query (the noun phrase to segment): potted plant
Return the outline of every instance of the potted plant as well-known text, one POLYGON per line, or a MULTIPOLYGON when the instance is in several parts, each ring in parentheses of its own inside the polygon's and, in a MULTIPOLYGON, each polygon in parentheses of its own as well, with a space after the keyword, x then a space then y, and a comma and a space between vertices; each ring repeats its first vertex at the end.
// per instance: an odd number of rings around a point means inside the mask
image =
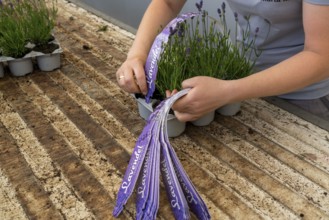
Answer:
POLYGON ((10 3, 3 2, 5 3, 1 3, 0 12, 0 42, 1 48, 3 55, 3 61, 7 61, 10 70, 13 75, 18 76, 22 76, 32 72, 33 70, 33 66, 31 56, 29 53, 32 50, 26 46, 28 41, 25 31, 25 25, 24 20, 20 19, 21 13, 20 3, 18 2, 14 5, 10 3))
MULTIPOLYGON (((234 13, 235 21, 235 31, 234 42, 230 42, 230 49, 227 54, 224 58, 223 62, 226 63, 225 70, 222 75, 221 78, 225 80, 233 80, 245 77, 251 74, 253 67, 255 63, 255 60, 251 60, 251 55, 253 52, 256 58, 260 56, 260 51, 253 48, 259 30, 258 26, 254 31, 254 36, 251 40, 250 35, 250 26, 248 25, 246 30, 242 30, 242 37, 241 41, 237 41, 238 25, 238 17, 237 13, 234 13)), ((232 116, 236 114, 240 111, 241 102, 236 102, 225 105, 217 109, 216 112, 226 116, 232 116)), ((226 23, 225 10, 225 5, 223 2, 221 9, 218 9, 218 13, 221 20, 223 21, 224 27, 227 31, 226 23)), ((247 21, 245 22, 249 24, 249 17, 242 17, 247 21)))
MULTIPOLYGON (((183 80, 196 76, 202 75, 227 80, 238 79, 246 76, 251 73, 254 63, 250 58, 250 54, 253 49, 254 39, 249 40, 248 36, 250 30, 244 30, 243 41, 250 43, 244 44, 235 41, 231 41, 230 31, 226 24, 225 11, 225 6, 224 2, 218 11, 219 19, 215 19, 209 16, 207 11, 202 10, 202 0, 199 5, 197 2, 199 14, 193 18, 187 19, 170 29, 170 36, 167 43, 162 43, 162 50, 157 63, 156 85, 156 89, 152 97, 152 101, 148 108, 152 110, 157 102, 153 99, 163 99, 166 90, 181 89, 181 84, 183 80)), ((214 119, 215 110, 197 120, 192 122, 194 125, 201 126, 207 125, 214 119)), ((228 115, 233 113, 222 112, 223 108, 218 108, 217 112, 228 115)), ((237 22, 237 15, 235 15, 237 22)))
MULTIPOLYGON (((143 96, 139 94, 135 94, 135 97, 137 101, 139 113, 142 118, 146 120, 148 120, 149 117, 155 109, 158 104, 162 101, 164 96, 160 95, 160 94, 157 90, 154 96, 150 101, 149 103, 146 102, 144 96, 143 96), (159 96, 155 95, 158 94, 159 96)), ((180 135, 185 129, 186 128, 186 124, 185 122, 181 122, 177 119, 173 113, 174 112, 172 112, 168 114, 167 121, 167 131, 168 137, 176 137, 180 135)))
POLYGON ((25 20, 26 26, 26 33, 27 37, 34 47, 33 48, 33 53, 36 58, 39 69, 43 71, 51 71, 60 67, 60 54, 62 50, 59 45, 52 33, 56 23, 57 13, 56 3, 55 0, 45 1, 47 0, 25 0, 21 2, 24 13, 23 19, 25 20))

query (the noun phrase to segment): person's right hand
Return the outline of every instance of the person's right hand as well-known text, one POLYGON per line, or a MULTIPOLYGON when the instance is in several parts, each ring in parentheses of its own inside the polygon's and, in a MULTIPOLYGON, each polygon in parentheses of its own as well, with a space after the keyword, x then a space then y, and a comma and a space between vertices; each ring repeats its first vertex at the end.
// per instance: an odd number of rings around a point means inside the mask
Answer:
POLYGON ((146 95, 147 91, 147 88, 145 72, 144 67, 146 60, 145 58, 142 58, 138 56, 133 56, 135 57, 128 57, 126 60, 117 71, 116 74, 117 81, 120 87, 127 92, 132 93, 141 93, 145 95, 146 95))

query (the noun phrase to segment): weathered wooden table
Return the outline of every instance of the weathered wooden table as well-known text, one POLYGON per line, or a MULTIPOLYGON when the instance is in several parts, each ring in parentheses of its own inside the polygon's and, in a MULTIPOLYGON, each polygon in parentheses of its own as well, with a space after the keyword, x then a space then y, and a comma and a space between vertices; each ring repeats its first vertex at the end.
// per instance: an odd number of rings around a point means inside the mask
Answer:
MULTIPOLYGON (((144 120, 138 115, 136 103, 132 96, 120 90, 115 79, 115 71, 125 58, 128 49, 132 42, 133 36, 71 4, 59 0, 59 15, 56 35, 64 51, 62 55, 62 67, 58 70, 47 73, 37 71, 24 77, 15 78, 8 75, 0 80, 0 219, 112 219, 111 215, 118 190, 136 140, 145 124, 144 120)), ((198 127, 188 124, 185 133, 171 141, 185 169, 208 206, 213 219, 329 219, 329 136, 328 132, 262 100, 256 99, 243 102, 241 111, 237 116, 227 117, 216 115, 216 119, 209 126, 198 127)), ((174 219, 162 187, 158 219, 174 219)), ((120 219, 134 219, 135 213, 133 197, 128 203, 120 219)))

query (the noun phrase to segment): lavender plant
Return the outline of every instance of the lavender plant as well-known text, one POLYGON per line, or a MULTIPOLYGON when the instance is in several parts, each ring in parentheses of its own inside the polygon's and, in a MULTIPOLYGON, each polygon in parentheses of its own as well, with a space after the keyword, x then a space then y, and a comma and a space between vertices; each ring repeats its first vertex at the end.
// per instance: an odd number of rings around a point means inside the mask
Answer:
POLYGON ((21 6, 19 2, 17 2, 14 4, 8 1, 1 1, 0 6, 0 40, 1 50, 4 56, 16 58, 21 58, 31 50, 26 46, 28 39, 26 33, 26 25, 22 19, 20 19, 21 6))
MULTIPOLYGON (((182 22, 172 33, 170 38, 167 44, 163 44, 163 50, 158 61, 158 70, 156 84, 157 89, 164 98, 166 89, 172 90, 176 89, 180 90, 182 81, 195 76, 208 76, 226 80, 238 79, 247 76, 251 73, 255 60, 251 60, 251 53, 255 53, 257 57, 260 53, 253 48, 258 32, 258 27, 255 31, 254 39, 250 39, 250 25, 246 30, 242 30, 242 42, 235 40, 232 42, 230 35, 232 31, 228 28, 225 13, 226 6, 224 2, 217 10, 219 19, 216 19, 209 16, 207 11, 202 9, 203 1, 200 1, 196 6, 200 14, 196 17, 188 22, 182 22)), ((235 32, 236 37, 238 30, 238 16, 235 12, 234 16, 236 21, 235 32)))
POLYGON ((0 4, 0 44, 3 55, 18 58, 23 56, 31 50, 25 46, 29 42, 38 45, 46 45, 52 37, 52 30, 54 29, 57 12, 57 8, 55 6, 55 0, 45 1, 47 0, 23 0, 11 2, 2 0, 0 4))
POLYGON ((23 17, 26 21, 27 35, 28 39, 35 45, 46 45, 52 38, 53 40, 52 32, 55 26, 57 15, 56 0, 52 0, 48 1, 44 0, 25 0, 22 2, 23 12, 24 13, 23 17))
POLYGON ((210 215, 207 206, 189 178, 169 141, 167 133, 167 117, 170 109, 173 103, 182 96, 186 95, 189 89, 185 89, 180 91, 168 99, 162 101, 148 119, 147 123, 137 141, 126 171, 124 176, 118 193, 115 207, 113 211, 113 216, 118 217, 129 199, 137 185, 136 212, 136 219, 156 219, 157 213, 159 207, 160 185, 160 172, 163 179, 163 183, 165 187, 175 219, 184 220, 190 219, 190 211, 194 213, 197 218, 201 220, 210 220, 210 215))

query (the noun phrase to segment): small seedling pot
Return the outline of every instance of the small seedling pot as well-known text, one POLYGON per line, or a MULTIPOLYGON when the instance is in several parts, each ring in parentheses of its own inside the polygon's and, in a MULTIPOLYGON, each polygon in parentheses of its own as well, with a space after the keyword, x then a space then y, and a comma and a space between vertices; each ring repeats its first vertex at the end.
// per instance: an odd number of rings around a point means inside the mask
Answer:
POLYGON ((51 53, 53 54, 48 54, 40 55, 36 57, 37 63, 38 66, 41 71, 52 71, 56 69, 60 68, 61 63, 60 60, 60 53, 51 53))
POLYGON ((146 103, 145 99, 141 98, 136 98, 136 99, 138 106, 139 114, 143 119, 147 120, 152 113, 153 111, 153 107, 157 100, 153 99, 149 102, 151 103, 146 103))
MULTIPOLYGON (((184 132, 186 127, 186 123, 178 120, 175 115, 171 114, 168 114, 167 121, 167 129, 168 137, 176 137, 180 135, 184 132)), ((158 101, 159 100, 153 99, 149 102, 151 103, 146 103, 145 99, 141 98, 136 98, 138 106, 139 115, 145 120, 147 120, 154 110, 154 106, 158 101)))
POLYGON ((193 125, 198 126, 206 126, 208 125, 214 120, 215 116, 215 111, 213 111, 208 113, 196 120, 191 122, 193 125))
POLYGON ((32 59, 30 58, 21 58, 17 59, 9 60, 8 63, 9 69, 12 75, 15 76, 25 76, 26 74, 34 72, 33 71, 33 66, 32 59))
POLYGON ((171 114, 169 114, 167 120, 167 129, 168 137, 176 137, 180 135, 185 131, 186 127, 186 123, 178 120, 175 115, 171 114))
POLYGON ((238 103, 233 103, 225 105, 217 109, 216 112, 222 115, 227 116, 233 116, 237 114, 240 110, 241 106, 241 102, 236 102, 238 103))

